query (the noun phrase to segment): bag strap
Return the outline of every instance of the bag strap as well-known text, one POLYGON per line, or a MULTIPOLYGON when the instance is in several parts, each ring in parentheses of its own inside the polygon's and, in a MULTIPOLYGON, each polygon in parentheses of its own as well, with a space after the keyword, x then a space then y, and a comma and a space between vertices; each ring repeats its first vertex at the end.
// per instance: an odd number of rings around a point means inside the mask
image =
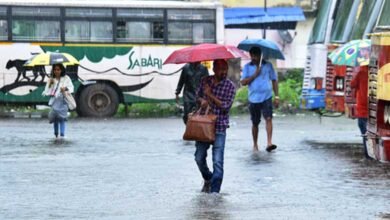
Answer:
POLYGON ((210 111, 211 113, 212 111, 210 107, 210 105, 207 105, 207 107, 205 111, 205 115, 208 115, 210 111))
POLYGON ((57 83, 57 85, 55 89, 54 94, 56 94, 60 83, 61 78, 60 78, 57 83))
MULTIPOLYGON (((213 112, 211 108, 210 109, 210 105, 207 105, 206 109, 203 115, 205 115, 212 114, 213 112)), ((196 109, 196 111, 192 114, 195 115, 201 115, 202 109, 200 106, 197 111, 196 109)))

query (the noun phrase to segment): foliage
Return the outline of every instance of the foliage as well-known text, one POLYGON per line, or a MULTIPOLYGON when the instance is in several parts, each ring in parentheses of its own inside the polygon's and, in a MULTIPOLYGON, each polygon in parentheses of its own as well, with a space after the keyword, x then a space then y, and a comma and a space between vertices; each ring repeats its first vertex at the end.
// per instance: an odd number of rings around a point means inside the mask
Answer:
MULTIPOLYGON (((282 111, 286 110, 290 111, 292 109, 297 109, 299 106, 303 80, 303 69, 290 69, 284 74, 279 74, 279 90, 280 106, 282 111)), ((249 87, 245 86, 238 89, 236 95, 233 106, 231 112, 233 114, 247 113, 248 95, 248 88, 249 87)))
POLYGON ((286 79, 291 79, 297 82, 303 82, 303 69, 297 68, 293 69, 289 69, 284 73, 286 74, 279 74, 279 81, 282 82, 288 80, 286 79))
POLYGON ((302 91, 303 75, 303 70, 301 69, 292 69, 287 71, 287 74, 282 77, 279 83, 279 95, 282 108, 284 106, 290 106, 295 108, 299 107, 301 91, 302 91))
POLYGON ((286 81, 282 82, 279 83, 279 93, 280 101, 282 105, 291 105, 294 107, 299 107, 301 90, 301 86, 302 86, 301 82, 296 82, 295 80, 291 79, 287 79, 286 81))
POLYGON ((230 114, 236 115, 248 112, 248 107, 247 109, 248 101, 248 87, 246 86, 238 89, 237 89, 235 98, 233 104, 232 109, 231 107, 230 114))
POLYGON ((117 112, 116 117, 127 117, 125 116, 134 117, 163 117, 177 115, 179 114, 179 108, 175 105, 177 104, 167 103, 136 103, 138 104, 133 104, 130 106, 128 106, 127 112, 126 114, 126 109, 125 105, 120 105, 117 112))
POLYGON ((246 87, 242 87, 238 89, 237 89, 235 98, 234 102, 239 102, 243 103, 247 102, 248 96, 248 87, 244 86, 246 87))

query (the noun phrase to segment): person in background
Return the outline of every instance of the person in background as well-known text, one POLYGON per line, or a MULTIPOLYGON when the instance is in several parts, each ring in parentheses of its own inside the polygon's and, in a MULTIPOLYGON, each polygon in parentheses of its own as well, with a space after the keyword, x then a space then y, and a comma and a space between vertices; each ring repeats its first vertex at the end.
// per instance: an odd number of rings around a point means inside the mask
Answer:
POLYGON ((274 92, 274 104, 277 109, 279 104, 277 76, 273 67, 272 64, 262 59, 262 53, 260 47, 252 47, 249 52, 250 53, 251 61, 244 66, 241 78, 241 84, 248 87, 249 110, 250 112, 252 124, 253 150, 258 152, 258 127, 260 123, 262 114, 266 122, 267 144, 266 150, 270 152, 278 147, 272 143, 272 138, 273 126, 272 122, 273 114, 272 91, 274 92))
POLYGON ((184 87, 183 95, 184 111, 183 121, 184 121, 185 125, 188 119, 188 114, 196 108, 196 91, 202 78, 209 75, 207 68, 203 66, 200 62, 194 62, 185 65, 181 73, 180 78, 178 82, 175 94, 176 94, 176 101, 179 105, 179 95, 184 87))
POLYGON ((212 150, 213 172, 210 171, 207 164, 207 152, 211 144, 209 143, 197 141, 196 143, 195 160, 202 176, 204 180, 204 184, 201 191, 208 193, 219 193, 221 188, 223 178, 224 170, 223 166, 224 162, 224 154, 226 135, 226 130, 229 126, 229 111, 232 105, 235 95, 235 87, 232 81, 227 79, 228 65, 225 60, 215 60, 213 63, 213 67, 214 75, 203 78, 197 92, 198 102, 200 103, 200 107, 204 110, 208 105, 212 112, 217 115, 216 126, 216 135, 212 150))
POLYGON ((368 155, 366 141, 367 141, 366 134, 367 130, 368 112, 368 66, 362 66, 358 67, 355 67, 355 71, 357 71, 357 74, 355 75, 351 81, 351 88, 355 89, 356 107, 356 115, 355 115, 357 119, 359 129, 363 138, 363 140, 364 154, 366 158, 370 158, 368 155))
POLYGON ((74 87, 71 80, 65 73, 65 67, 61 64, 52 64, 52 70, 51 77, 48 79, 43 95, 50 96, 49 105, 51 109, 49 113, 49 122, 54 124, 54 134, 57 139, 59 136, 64 139, 65 133, 65 121, 67 120, 68 112, 68 106, 64 98, 64 92, 73 93, 74 87))

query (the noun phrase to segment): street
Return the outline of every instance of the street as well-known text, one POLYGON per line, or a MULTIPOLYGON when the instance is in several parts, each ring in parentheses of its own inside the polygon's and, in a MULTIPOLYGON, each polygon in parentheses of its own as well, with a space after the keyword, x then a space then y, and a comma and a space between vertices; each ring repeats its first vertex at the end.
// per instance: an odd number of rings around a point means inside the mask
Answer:
MULTIPOLYGON (((293 116, 278 115, 274 119, 274 143, 278 145, 276 152, 268 153, 264 150, 266 136, 263 121, 260 126, 259 142, 261 149, 259 153, 252 153, 251 125, 249 115, 234 116, 229 120, 232 127, 228 129, 225 151, 225 172, 220 195, 200 193, 203 182, 194 160, 194 143, 183 141, 184 124, 180 118, 116 119, 71 119, 67 124, 65 141, 55 141, 51 124, 45 119, 0 119, 0 219, 278 219, 390 219, 390 165, 364 159, 359 132, 355 121, 344 117, 320 119, 317 115, 306 114, 293 116)), ((211 161, 209 152, 209 167, 211 161)))

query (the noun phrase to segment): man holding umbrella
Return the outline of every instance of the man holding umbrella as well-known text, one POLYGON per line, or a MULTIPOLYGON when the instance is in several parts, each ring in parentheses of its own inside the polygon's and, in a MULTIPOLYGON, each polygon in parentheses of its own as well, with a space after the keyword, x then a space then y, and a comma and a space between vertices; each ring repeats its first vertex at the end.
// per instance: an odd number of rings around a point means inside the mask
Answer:
POLYGON ((233 82, 227 79, 228 65, 225 59, 218 59, 213 61, 213 67, 214 75, 203 78, 197 91, 197 99, 202 109, 210 108, 213 113, 217 115, 217 118, 215 126, 215 141, 212 143, 208 143, 200 141, 196 141, 195 161, 204 180, 204 184, 201 191, 208 193, 219 193, 221 188, 224 172, 224 156, 226 136, 226 131, 229 126, 229 112, 235 96, 236 90, 233 82), (207 164, 207 152, 210 147, 212 144, 212 151, 213 171, 210 170, 207 164))
MULTIPOLYGON (((228 59, 248 57, 236 47, 228 45, 212 44, 199 44, 174 51, 165 61, 164 64, 175 63, 187 63, 213 60, 213 69, 214 75, 205 77, 201 79, 196 95, 196 99, 200 107, 204 112, 208 107, 217 117, 215 124, 215 139, 213 143, 200 141, 196 141, 195 161, 204 180, 204 184, 201 191, 208 193, 219 193, 221 188, 224 172, 224 158, 226 135, 226 131, 229 126, 229 112, 235 96, 236 89, 232 81, 227 78, 228 70, 228 64, 226 59, 228 59), (207 151, 212 146, 212 152, 213 170, 211 171, 207 164, 207 151)), ((178 94, 181 89, 176 91, 178 94)))
POLYGON ((272 120, 273 109, 272 98, 272 90, 274 93, 274 104, 277 108, 279 104, 278 89, 278 85, 277 76, 271 63, 268 62, 263 59, 261 48, 257 47, 252 47, 249 51, 251 59, 251 61, 244 66, 240 83, 245 86, 248 85, 249 110, 251 115, 252 126, 253 148, 254 151, 258 151, 258 126, 260 123, 262 114, 266 122, 267 144, 266 150, 270 152, 278 147, 272 143, 272 133, 273 129, 272 120))

